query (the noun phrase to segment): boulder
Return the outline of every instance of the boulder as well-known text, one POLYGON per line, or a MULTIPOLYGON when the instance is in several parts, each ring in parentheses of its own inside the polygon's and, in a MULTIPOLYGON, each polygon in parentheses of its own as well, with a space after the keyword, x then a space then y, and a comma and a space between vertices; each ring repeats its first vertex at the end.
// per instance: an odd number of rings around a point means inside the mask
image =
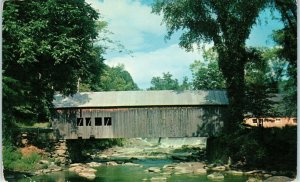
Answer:
POLYGON ((115 166, 119 164, 113 161, 108 161, 110 162, 106 162, 106 165, 111 166, 115 166))
POLYGON ((73 166, 75 167, 70 167, 68 170, 71 172, 79 173, 80 172, 85 168, 81 166, 73 166))
POLYGON ((210 169, 213 171, 221 172, 226 170, 226 167, 224 166, 217 166, 210 169))
POLYGON ((213 180, 223 180, 224 179, 224 175, 218 172, 214 172, 214 173, 208 175, 207 178, 213 180))
POLYGON ((285 176, 274 176, 272 177, 267 178, 269 179, 264 180, 264 182, 290 182, 294 180, 285 176))
POLYGON ((163 166, 163 169, 174 169, 176 165, 177 164, 167 164, 163 166))
POLYGON ((186 174, 193 173, 193 170, 188 166, 177 166, 174 168, 175 174, 186 174))
POLYGON ((73 166, 69 168, 69 171, 77 173, 78 175, 86 178, 92 180, 96 178, 96 174, 95 174, 97 170, 89 167, 87 165, 79 164, 74 165, 73 163, 73 166))
POLYGON ((103 164, 95 162, 89 162, 91 163, 86 163, 87 166, 92 167, 99 167, 103 164))
POLYGON ((64 170, 60 167, 58 166, 55 168, 50 169, 51 171, 52 172, 56 172, 64 170))
POLYGON ((63 155, 66 154, 66 150, 64 150, 58 149, 60 150, 56 150, 55 153, 59 155, 63 155))
POLYGON ((251 177, 245 182, 262 182, 262 180, 257 178, 251 177))
POLYGON ((56 149, 65 150, 67 150, 67 147, 65 146, 60 146, 56 149))
POLYGON ((268 178, 273 176, 270 174, 265 174, 264 175, 263 174, 264 178, 268 178))
POLYGON ((240 171, 232 170, 228 170, 230 171, 225 172, 232 175, 241 176, 239 175, 244 175, 244 172, 240 171))
POLYGON ((40 160, 39 163, 41 164, 45 164, 49 165, 51 163, 47 160, 40 160))
POLYGON ((146 171, 156 173, 158 173, 162 170, 158 167, 151 167, 146 170, 146 171))
POLYGON ((72 165, 71 163, 69 167, 74 167, 84 165, 81 163, 73 163, 72 165))
POLYGON ((195 174, 207 174, 207 173, 206 169, 202 168, 197 168, 199 169, 196 169, 192 172, 195 174))

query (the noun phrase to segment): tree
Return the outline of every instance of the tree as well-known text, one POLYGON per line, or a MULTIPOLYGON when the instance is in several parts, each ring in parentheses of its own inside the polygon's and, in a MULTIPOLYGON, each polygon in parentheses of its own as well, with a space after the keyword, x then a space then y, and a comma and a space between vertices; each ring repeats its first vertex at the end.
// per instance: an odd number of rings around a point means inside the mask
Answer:
POLYGON ((115 67, 112 67, 106 66, 102 75, 101 74, 99 85, 97 89, 96 87, 96 91, 120 91, 137 90, 139 89, 137 85, 133 80, 129 72, 125 70, 124 65, 119 65, 115 67))
POLYGON ((195 60, 190 66, 190 70, 192 71, 193 80, 192 81, 193 88, 196 90, 200 90, 221 89, 225 89, 225 80, 219 68, 217 60, 218 60, 216 52, 214 52, 211 48, 210 50, 204 51, 204 60, 202 61, 195 60))
POLYGON ((182 84, 180 84, 178 80, 176 78, 172 78, 173 76, 171 73, 167 72, 168 73, 163 73, 163 76, 161 77, 153 77, 151 81, 151 87, 147 90, 190 90, 191 88, 191 83, 189 83, 188 79, 186 76, 184 77, 183 78, 182 84))
POLYGON ((280 48, 277 53, 278 57, 285 60, 289 63, 287 68, 288 70, 288 79, 285 85, 285 95, 284 99, 285 101, 285 105, 286 115, 291 116, 297 116, 297 4, 296 0, 275 0, 274 3, 275 8, 281 13, 281 19, 284 24, 284 28, 275 32, 273 36, 274 41, 280 46, 280 48))
POLYGON ((94 42, 97 38, 99 29, 97 22, 99 16, 97 12, 82 0, 75 1, 69 0, 65 1, 53 0, 44 1, 35 0, 31 1, 9 1, 5 3, 3 15, 3 51, 4 99, 4 109, 5 121, 9 122, 14 118, 20 121, 34 121, 40 117, 48 116, 52 105, 53 96, 55 92, 60 92, 66 95, 73 94, 77 91, 77 82, 79 78, 88 82, 96 82, 103 66, 103 57, 102 59, 103 48, 95 46, 94 42), (16 96, 18 99, 12 104, 10 101, 16 96))
POLYGON ((192 88, 192 82, 191 84, 188 80, 188 78, 189 77, 185 76, 184 75, 182 83, 179 87, 179 90, 191 90, 192 88))
POLYGON ((168 71, 167 73, 163 73, 162 79, 161 77, 153 77, 151 81, 151 88, 150 86, 149 90, 178 90, 179 88, 179 83, 177 79, 173 79, 172 77, 174 76, 170 73, 168 71))
POLYGON ((153 12, 158 14, 162 12, 163 14, 163 20, 167 26, 168 32, 167 37, 170 37, 175 31, 180 30, 184 31, 180 38, 180 46, 184 47, 187 50, 191 50, 194 44, 208 43, 213 42, 214 44, 214 48, 219 55, 218 62, 226 81, 226 85, 230 104, 230 111, 229 122, 226 122, 225 129, 229 132, 235 131, 243 120, 244 102, 245 97, 244 92, 245 87, 244 78, 244 70, 245 64, 250 58, 252 53, 248 51, 245 46, 245 41, 248 37, 252 27, 255 23, 260 11, 266 6, 267 2, 266 0, 253 0, 255 1, 241 0, 220 1, 214 0, 176 0, 172 1, 166 0, 156 0, 153 6, 153 12))
POLYGON ((246 63, 245 68, 245 93, 246 97, 245 108, 245 114, 250 113, 255 117, 267 117, 274 116, 278 113, 274 110, 274 106, 275 102, 271 100, 275 93, 279 90, 274 86, 274 81, 277 85, 278 83, 276 79, 279 79, 277 73, 270 73, 270 69, 272 65, 268 64, 270 60, 269 59, 269 49, 261 50, 252 48, 255 56, 251 60, 250 62, 246 63))

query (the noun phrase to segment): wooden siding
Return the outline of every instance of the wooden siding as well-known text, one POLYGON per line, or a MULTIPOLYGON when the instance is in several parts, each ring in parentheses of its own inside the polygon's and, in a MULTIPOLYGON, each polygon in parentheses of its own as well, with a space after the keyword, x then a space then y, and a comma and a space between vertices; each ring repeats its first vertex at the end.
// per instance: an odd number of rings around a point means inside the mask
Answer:
POLYGON ((198 107, 165 107, 123 108, 109 108, 101 109, 89 108, 81 109, 77 108, 69 109, 56 109, 56 113, 53 118, 53 127, 61 138, 68 139, 76 139, 79 137, 86 139, 91 137, 100 138, 123 138, 146 137, 193 137, 197 136, 202 137, 210 136, 218 134, 222 130, 224 118, 222 117, 226 111, 226 107, 218 106, 200 106, 198 107), (104 122, 104 117, 111 117, 112 121, 112 126, 103 126, 104 122), (95 117, 102 117, 102 126, 95 126, 95 117), (77 118, 84 118, 84 126, 77 126, 77 118), (85 118, 91 118, 91 126, 85 126, 85 118))

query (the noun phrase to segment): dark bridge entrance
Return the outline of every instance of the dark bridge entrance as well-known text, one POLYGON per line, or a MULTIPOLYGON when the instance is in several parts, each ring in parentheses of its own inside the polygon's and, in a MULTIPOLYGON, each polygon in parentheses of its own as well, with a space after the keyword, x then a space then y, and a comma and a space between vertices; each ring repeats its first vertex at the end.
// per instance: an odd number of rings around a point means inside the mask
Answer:
POLYGON ((113 138, 158 137, 206 137, 218 134, 222 129, 224 121, 224 115, 228 102, 225 91, 116 91, 112 92, 91 92, 79 93, 71 97, 64 97, 57 95, 54 102, 56 113, 53 117, 53 127, 62 139, 113 138))

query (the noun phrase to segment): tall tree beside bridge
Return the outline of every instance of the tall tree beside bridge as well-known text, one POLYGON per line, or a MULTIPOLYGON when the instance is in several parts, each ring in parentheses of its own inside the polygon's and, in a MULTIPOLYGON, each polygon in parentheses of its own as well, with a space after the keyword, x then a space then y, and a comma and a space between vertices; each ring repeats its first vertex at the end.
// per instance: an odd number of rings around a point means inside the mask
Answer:
POLYGON ((284 88, 286 93, 284 98, 286 105, 285 104, 286 116, 297 116, 297 4, 296 0, 274 0, 274 4, 276 9, 280 12, 281 16, 281 20, 284 24, 284 28, 275 32, 273 35, 273 38, 278 45, 277 56, 282 59, 288 62, 288 76, 287 74, 288 79, 284 88))
MULTIPOLYGON (((101 55, 104 51, 102 47, 95 47, 94 44, 98 37, 98 33, 101 26, 97 21, 100 15, 86 3, 82 0, 75 1, 71 0, 62 1, 52 0, 45 1, 35 0, 30 1, 7 1, 4 6, 3 19, 3 47, 4 105, 4 120, 11 122, 13 118, 21 120, 36 120, 39 112, 49 113, 49 107, 52 102, 54 93, 57 91, 66 95, 73 94, 77 91, 77 82, 79 78, 89 82, 96 82, 100 77, 99 75, 103 66, 103 60, 101 55)), ((4 130, 7 130, 4 125, 4 130)))
POLYGON ((244 71, 245 63, 251 58, 251 51, 248 51, 245 46, 245 41, 249 36, 252 27, 256 22, 257 17, 261 11, 267 4, 267 0, 255 0, 251 1, 247 0, 232 0, 228 1, 208 0, 177 0, 173 1, 163 0, 156 0, 153 6, 153 12, 158 14, 163 13, 163 20, 167 27, 168 31, 167 37, 170 37, 175 31, 182 30, 184 31, 180 38, 180 46, 184 47, 187 50, 192 50, 194 44, 208 43, 213 42, 214 44, 214 49, 219 53, 218 62, 226 81, 226 85, 230 102, 230 121, 226 123, 225 127, 228 133, 235 130, 243 119, 244 97, 244 89, 245 85, 244 80, 244 71))

